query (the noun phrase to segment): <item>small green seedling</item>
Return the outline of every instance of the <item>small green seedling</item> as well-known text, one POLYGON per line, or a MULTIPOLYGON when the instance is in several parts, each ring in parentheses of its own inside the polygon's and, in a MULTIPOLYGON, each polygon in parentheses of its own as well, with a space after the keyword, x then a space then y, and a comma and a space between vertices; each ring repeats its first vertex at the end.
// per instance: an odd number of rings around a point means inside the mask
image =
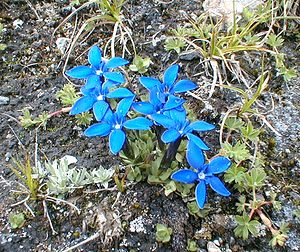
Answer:
POLYGON ((8 218, 8 220, 12 228, 15 229, 23 227, 23 226, 25 222, 25 217, 23 213, 11 213, 8 218))
POLYGON ((76 91, 73 85, 71 84, 66 84, 61 90, 56 93, 56 96, 64 106, 72 106, 75 102, 75 101, 79 99, 79 96, 76 91))
POLYGON ((142 56, 136 55, 133 60, 132 64, 129 67, 130 70, 138 73, 143 74, 147 72, 149 67, 152 62, 149 57, 144 58, 140 57, 142 56))
POLYGON ((199 250, 198 249, 197 242, 193 240, 189 239, 188 241, 187 250, 191 252, 195 252, 199 250))
POLYGON ((181 49, 185 48, 187 44, 181 39, 174 38, 170 38, 166 40, 165 45, 165 49, 168 51, 175 50, 178 54, 183 50, 181 49))
POLYGON ((158 242, 165 243, 169 242, 171 240, 172 230, 173 229, 169 228, 166 226, 162 224, 157 224, 156 227, 156 239, 158 242))

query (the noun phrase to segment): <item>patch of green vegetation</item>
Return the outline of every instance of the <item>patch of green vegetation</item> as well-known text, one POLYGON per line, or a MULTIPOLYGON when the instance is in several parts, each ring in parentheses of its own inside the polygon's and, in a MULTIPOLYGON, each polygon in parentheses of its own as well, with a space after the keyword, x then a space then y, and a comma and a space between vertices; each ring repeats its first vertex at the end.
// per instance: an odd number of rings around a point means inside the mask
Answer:
POLYGON ((24 213, 11 213, 8 218, 8 220, 10 224, 13 229, 17 229, 23 227, 23 226, 25 223, 25 217, 24 213))
POLYGON ((165 225, 161 224, 157 224, 156 227, 156 239, 158 242, 165 243, 169 242, 171 239, 172 232, 173 232, 171 228, 169 228, 165 225))
POLYGON ((64 106, 72 106, 75 102, 75 101, 79 99, 79 96, 76 91, 73 85, 71 84, 66 84, 61 90, 56 93, 56 96, 64 106))
MULTIPOLYGON (((6 44, 0 43, 0 51, 2 51, 6 49, 7 48, 6 44)), ((0 23, 0 39, 3 35, 2 36, 3 32, 4 27, 2 23, 0 23)))
POLYGON ((130 70, 138 73, 143 74, 147 72, 149 67, 152 62, 150 58, 148 57, 144 58, 140 57, 142 56, 136 55, 133 60, 132 64, 129 67, 130 70))

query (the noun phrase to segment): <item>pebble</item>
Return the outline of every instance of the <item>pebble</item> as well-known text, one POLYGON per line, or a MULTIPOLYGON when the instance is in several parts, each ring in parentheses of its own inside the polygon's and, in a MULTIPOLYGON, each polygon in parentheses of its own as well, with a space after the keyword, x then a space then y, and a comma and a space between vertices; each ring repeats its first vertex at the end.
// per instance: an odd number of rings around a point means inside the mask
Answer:
POLYGON ((24 23, 22 20, 18 19, 14 20, 13 23, 14 29, 21 29, 24 23))
POLYGON ((5 161, 8 162, 9 162, 9 161, 12 156, 13 155, 9 152, 8 151, 5 155, 5 161))
POLYGON ((64 54, 67 48, 68 44, 70 40, 71 39, 69 39, 65 37, 59 37, 56 41, 56 45, 59 50, 60 50, 61 54, 64 54))
POLYGON ((10 99, 9 98, 4 96, 0 96, 0 105, 4 105, 8 104, 10 99))
POLYGON ((214 242, 210 241, 207 243, 207 251, 210 252, 221 252, 221 250, 214 242))

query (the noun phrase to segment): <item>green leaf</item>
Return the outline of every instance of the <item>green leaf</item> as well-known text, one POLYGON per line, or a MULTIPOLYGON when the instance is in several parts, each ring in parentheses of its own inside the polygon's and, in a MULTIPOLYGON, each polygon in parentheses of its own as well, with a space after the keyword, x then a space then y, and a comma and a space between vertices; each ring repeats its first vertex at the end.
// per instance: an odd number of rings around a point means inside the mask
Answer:
POLYGON ((243 127, 244 123, 240 118, 234 117, 228 117, 225 122, 225 127, 229 129, 230 130, 234 131, 235 130, 239 130, 243 127))
POLYGON ((254 168, 246 174, 245 178, 246 186, 247 186, 251 188, 259 188, 263 186, 266 178, 266 174, 262 168, 254 168))
POLYGON ((90 124, 93 119, 93 115, 89 112, 83 112, 85 113, 81 113, 76 115, 75 114, 76 124, 86 126, 90 125, 90 124))
POLYGON ((245 160, 249 159, 250 155, 249 151, 247 148, 246 144, 239 141, 234 145, 231 145, 231 144, 227 142, 222 145, 223 149, 228 157, 231 158, 232 158, 238 163, 245 160))
POLYGON ((175 191, 176 191, 176 185, 174 181, 171 181, 164 186, 165 190, 165 195, 168 196, 175 191))
POLYGON ((171 240, 172 230, 173 229, 169 228, 166 226, 162 224, 157 224, 156 227, 156 240, 159 242, 166 243, 170 241, 171 240))
POLYGON ((181 51, 186 45, 186 43, 181 39, 174 38, 170 38, 166 40, 165 45, 165 49, 168 51, 174 50, 179 54, 181 51))
POLYGON ((253 141, 257 140, 259 135, 262 132, 258 129, 254 129, 252 124, 251 121, 248 122, 246 127, 242 127, 241 130, 242 136, 251 141, 253 141))
POLYGON ((71 84, 67 84, 65 85, 64 85, 63 89, 57 92, 56 95, 57 99, 59 99, 64 106, 72 106, 79 97, 79 95, 77 94, 75 89, 73 85, 71 84))
POLYGON ((256 220, 250 220, 249 216, 244 212, 242 216, 236 216, 237 227, 234 230, 234 232, 237 237, 241 237, 245 240, 248 239, 249 233, 250 232, 253 236, 257 236, 258 234, 258 226, 260 223, 256 220))
POLYGON ((284 39, 281 38, 281 37, 274 34, 270 34, 268 38, 266 43, 270 46, 273 47, 279 47, 283 45, 284 39))
POLYGON ((24 225, 25 221, 25 217, 23 213, 21 213, 15 214, 17 213, 12 213, 8 216, 8 220, 10 224, 13 229, 21 228, 24 225))

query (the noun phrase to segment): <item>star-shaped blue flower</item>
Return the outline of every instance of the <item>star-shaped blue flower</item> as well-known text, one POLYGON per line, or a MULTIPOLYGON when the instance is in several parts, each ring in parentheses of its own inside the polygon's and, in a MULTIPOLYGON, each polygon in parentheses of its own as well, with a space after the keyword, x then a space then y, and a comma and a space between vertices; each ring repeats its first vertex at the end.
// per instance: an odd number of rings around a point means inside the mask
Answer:
POLYGON ((133 107, 136 111, 146 115, 150 115, 154 113, 162 113, 168 110, 180 107, 186 101, 174 95, 195 89, 198 86, 190 80, 181 80, 176 82, 178 75, 179 65, 172 65, 164 72, 163 82, 155 78, 149 77, 140 77, 139 81, 149 92, 149 102, 138 102, 133 105, 133 107))
POLYGON ((119 98, 134 97, 134 95, 131 91, 126 88, 118 88, 110 92, 108 91, 111 87, 115 86, 115 83, 109 80, 108 80, 101 85, 99 79, 96 77, 92 77, 95 79, 94 82, 96 85, 92 88, 86 88, 86 86, 82 86, 81 91, 84 96, 78 99, 71 108, 70 115, 75 115, 90 110, 92 107, 95 117, 99 122, 105 114, 109 106, 108 102, 105 100, 108 98, 119 98))
POLYGON ((124 145, 126 138, 126 134, 123 128, 134 130, 149 130, 153 123, 149 120, 145 118, 141 117, 137 117, 133 119, 127 120, 126 116, 133 102, 133 97, 128 97, 130 98, 125 98, 120 101, 116 109, 115 113, 112 112, 110 108, 108 108, 101 122, 96 124, 94 124, 85 130, 84 134, 89 137, 97 136, 101 136, 101 137, 109 135, 109 145, 110 149, 113 154, 117 154, 121 150, 124 145))
POLYGON ((206 199, 207 192, 206 189, 206 185, 209 185, 214 191, 223 196, 229 196, 230 192, 226 188, 219 178, 215 175, 226 171, 230 166, 231 162, 228 158, 221 156, 216 157, 212 159, 209 163, 205 164, 204 156, 202 152, 195 143, 190 141, 188 144, 187 156, 187 160, 191 167, 196 170, 186 169, 182 169, 177 171, 171 175, 171 179, 183 183, 190 184, 197 183, 195 191, 195 195, 197 204, 199 208, 203 209, 206 199))
POLYGON ((95 78, 97 77, 102 84, 106 79, 117 83, 124 83, 125 79, 123 75, 119 72, 112 72, 111 69, 118 67, 123 66, 129 63, 128 61, 120 57, 114 57, 108 60, 104 59, 102 55, 101 49, 95 45, 89 51, 88 56, 88 60, 91 66, 78 66, 71 69, 65 73, 70 77, 80 79, 86 79, 86 84, 88 85, 93 84, 95 78))
POLYGON ((199 120, 194 122, 190 122, 186 117, 186 111, 184 110, 173 109, 168 111, 163 114, 152 114, 151 117, 156 123, 162 126, 167 129, 161 136, 161 140, 165 143, 169 143, 174 142, 178 139, 186 136, 189 140, 196 144, 201 150, 209 150, 210 148, 205 144, 203 140, 194 134, 193 133, 194 131, 201 132, 211 130, 215 128, 215 126, 204 121, 199 120))

